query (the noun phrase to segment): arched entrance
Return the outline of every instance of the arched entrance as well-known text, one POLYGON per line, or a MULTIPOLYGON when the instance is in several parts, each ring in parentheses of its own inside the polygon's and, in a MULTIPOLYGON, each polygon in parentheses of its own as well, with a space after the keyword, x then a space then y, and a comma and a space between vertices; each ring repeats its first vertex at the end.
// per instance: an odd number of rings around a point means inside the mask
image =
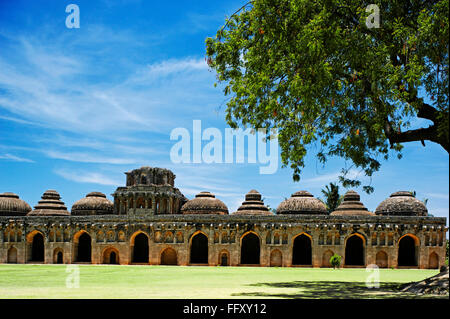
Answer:
POLYGON ((208 264, 208 239, 206 235, 202 233, 199 232, 193 236, 191 240, 190 255, 190 263, 193 264, 208 264))
POLYGON ((161 254, 161 265, 177 265, 177 254, 175 250, 171 248, 166 248, 161 254))
POLYGON ((332 267, 332 266, 330 262, 331 257, 335 254, 330 250, 328 250, 324 252, 322 256, 322 267, 332 267))
POLYGON ((7 263, 17 263, 17 249, 14 247, 12 247, 8 250, 7 255, 7 263))
POLYGON ((282 254, 280 250, 276 249, 272 251, 270 257, 270 266, 273 267, 281 267, 282 265, 282 254))
POLYGON ((220 256, 219 264, 222 266, 228 266, 229 264, 229 262, 228 253, 224 251, 224 252, 221 253, 220 256))
POLYGON ((260 241, 259 237, 255 234, 249 231, 241 240, 241 264, 260 264, 260 241))
POLYGON ((293 247, 292 264, 295 265, 312 265, 312 249, 311 238, 305 234, 301 234, 294 239, 293 247))
POLYGON ((402 237, 399 241, 398 250, 398 266, 409 266, 413 267, 417 266, 417 262, 416 245, 415 239, 411 236, 406 235, 402 237))
POLYGON ((103 264, 119 264, 119 253, 117 249, 112 247, 105 249, 103 253, 103 264))
POLYGON ((57 248, 54 250, 53 257, 53 263, 56 264, 62 264, 63 262, 63 253, 61 248, 57 248))
POLYGON ((380 268, 384 268, 388 267, 388 257, 387 253, 383 251, 379 251, 376 255, 376 265, 380 268))
POLYGON ((348 266, 364 266, 365 262, 364 261, 364 243, 363 238, 357 235, 352 235, 347 239, 345 249, 345 265, 348 266))
POLYGON ((434 252, 432 252, 429 257, 429 268, 431 269, 435 269, 439 268, 439 259, 438 255, 434 252))
POLYGON ((38 262, 44 262, 44 238, 42 234, 40 233, 36 233, 33 237, 32 244, 32 248, 31 261, 38 262))
POLYGON ((133 255, 132 262, 137 263, 148 263, 149 261, 149 250, 148 237, 145 233, 140 233, 134 237, 133 255))
POLYGON ((77 252, 77 262, 91 262, 91 237, 88 233, 84 232, 78 237, 77 252))

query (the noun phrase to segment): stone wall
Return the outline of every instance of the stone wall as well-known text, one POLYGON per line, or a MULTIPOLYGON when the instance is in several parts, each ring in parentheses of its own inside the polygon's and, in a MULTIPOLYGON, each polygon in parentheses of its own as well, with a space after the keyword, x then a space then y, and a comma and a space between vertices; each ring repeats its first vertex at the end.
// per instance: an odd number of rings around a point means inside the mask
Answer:
POLYGON ((345 265, 346 243, 351 236, 358 236, 362 240, 364 247, 364 266, 377 263, 386 267, 397 267, 398 261, 399 240, 405 236, 413 238, 416 244, 417 268, 428 268, 443 265, 445 260, 446 226, 446 218, 429 217, 337 216, 290 215, 256 216, 216 215, 156 215, 148 216, 111 215, 107 216, 30 217, 0 217, 0 263, 8 263, 8 254, 12 259, 16 253, 17 263, 30 263, 34 235, 39 233, 43 235, 45 251, 44 263, 56 263, 58 251, 63 253, 63 262, 67 264, 77 262, 76 254, 78 245, 78 239, 82 233, 88 233, 91 239, 91 263, 98 264, 106 262, 111 251, 117 253, 119 264, 132 264, 134 240, 139 233, 144 233, 148 238, 149 265, 161 265, 161 253, 169 247, 176 251, 178 265, 189 265, 192 237, 202 232, 208 239, 208 265, 213 266, 220 264, 222 254, 226 254, 228 265, 240 265, 242 241, 248 233, 252 233, 258 236, 260 244, 260 266, 281 265, 287 267, 292 266, 294 239, 302 234, 310 238, 312 255, 310 267, 322 267, 327 266, 330 255, 336 253, 342 256, 345 265))

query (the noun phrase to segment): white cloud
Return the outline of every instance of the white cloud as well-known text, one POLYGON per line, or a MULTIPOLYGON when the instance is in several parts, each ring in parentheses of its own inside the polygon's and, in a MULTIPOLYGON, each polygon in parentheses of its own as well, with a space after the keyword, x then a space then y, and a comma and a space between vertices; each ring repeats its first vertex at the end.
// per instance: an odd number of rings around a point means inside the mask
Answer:
POLYGON ((121 184, 121 182, 104 175, 97 172, 74 171, 70 171, 61 169, 53 171, 54 173, 70 181, 81 183, 87 183, 103 185, 112 186, 116 186, 121 184))
POLYGON ((64 152, 48 150, 44 152, 47 156, 54 159, 58 159, 75 162, 89 163, 110 164, 135 164, 143 161, 143 160, 124 158, 107 157, 99 156, 92 154, 80 152, 64 152))
POLYGON ((30 159, 20 157, 10 154, 3 154, 5 155, 0 155, 0 159, 14 161, 19 162, 23 162, 34 163, 34 161, 30 159))

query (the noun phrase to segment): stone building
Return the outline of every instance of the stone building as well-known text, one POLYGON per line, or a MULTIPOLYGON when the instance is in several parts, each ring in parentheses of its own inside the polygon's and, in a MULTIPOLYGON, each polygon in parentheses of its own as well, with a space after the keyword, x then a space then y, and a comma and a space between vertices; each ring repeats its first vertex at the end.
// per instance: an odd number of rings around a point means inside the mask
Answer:
POLYGON ((296 267, 330 267, 329 259, 334 253, 343 256, 343 267, 364 267, 370 264, 376 264, 380 267, 437 268, 444 264, 446 239, 446 218, 429 216, 426 206, 407 192, 396 192, 380 204, 374 212, 369 212, 356 192, 350 191, 346 193, 340 206, 329 215, 324 204, 307 191, 299 191, 279 204, 275 215, 264 204, 261 194, 254 190, 245 195, 245 199, 236 212, 230 213, 226 205, 211 192, 202 192, 190 201, 174 186, 175 176, 169 169, 143 167, 127 173, 126 186, 117 188, 113 195, 114 201, 109 201, 103 193, 93 192, 76 202, 69 213, 56 190, 46 191, 34 210, 16 195, 11 193, 0 194, 0 263, 64 263, 178 265, 236 266, 240 265, 296 267))

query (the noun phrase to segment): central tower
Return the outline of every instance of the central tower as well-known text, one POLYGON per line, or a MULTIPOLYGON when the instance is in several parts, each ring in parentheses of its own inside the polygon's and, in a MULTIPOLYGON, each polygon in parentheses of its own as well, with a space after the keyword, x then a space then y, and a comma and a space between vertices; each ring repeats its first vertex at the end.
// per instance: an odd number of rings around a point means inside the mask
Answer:
POLYGON ((181 206, 188 200, 178 189, 174 187, 175 174, 171 171, 167 169, 150 167, 145 166, 125 173, 126 175, 126 186, 117 188, 113 195, 114 197, 114 206, 115 214, 124 215, 140 215, 179 214, 181 206))

